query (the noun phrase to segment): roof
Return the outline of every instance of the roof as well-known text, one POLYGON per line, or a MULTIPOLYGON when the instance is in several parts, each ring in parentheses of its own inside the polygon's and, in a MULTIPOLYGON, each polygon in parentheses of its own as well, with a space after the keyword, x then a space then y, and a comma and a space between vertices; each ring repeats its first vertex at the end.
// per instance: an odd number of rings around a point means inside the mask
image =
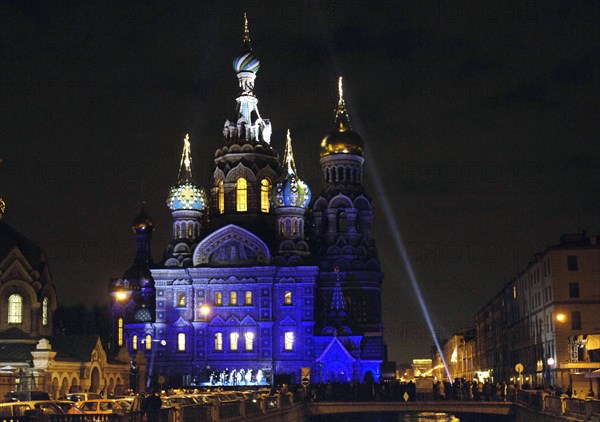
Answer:
POLYGON ((0 260, 7 256, 15 247, 19 249, 32 267, 39 271, 46 263, 46 259, 43 250, 36 244, 9 225, 4 219, 0 219, 0 260))
POLYGON ((12 342, 10 343, 0 343, 0 361, 5 362, 29 362, 32 358, 31 352, 37 347, 35 343, 12 342))

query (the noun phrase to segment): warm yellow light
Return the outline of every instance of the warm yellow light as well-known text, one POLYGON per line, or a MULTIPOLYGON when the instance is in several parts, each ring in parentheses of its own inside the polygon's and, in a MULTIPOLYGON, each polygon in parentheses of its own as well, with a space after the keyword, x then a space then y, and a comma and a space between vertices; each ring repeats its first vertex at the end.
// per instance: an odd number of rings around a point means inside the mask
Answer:
POLYGON ((127 298, 127 294, 123 291, 120 291, 116 293, 116 297, 118 301, 125 300, 127 298))
POLYGON ((205 304, 200 307, 200 311, 203 316, 206 317, 210 312, 210 308, 209 306, 205 304))
POLYGON ((556 320, 559 322, 565 322, 566 320, 566 315, 561 313, 560 313, 556 315, 556 320))

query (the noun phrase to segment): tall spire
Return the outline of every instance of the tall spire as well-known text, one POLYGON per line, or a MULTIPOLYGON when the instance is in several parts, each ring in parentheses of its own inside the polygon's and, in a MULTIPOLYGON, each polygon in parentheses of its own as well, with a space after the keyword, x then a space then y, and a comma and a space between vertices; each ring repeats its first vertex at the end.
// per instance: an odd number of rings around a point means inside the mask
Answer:
POLYGON ((330 314, 337 317, 342 318, 346 317, 346 308, 340 281, 340 270, 337 266, 335 269, 336 277, 336 283, 332 295, 331 303, 330 308, 330 314))
POLYGON ((246 46, 250 47, 250 39, 249 32, 248 21, 246 13, 244 13, 244 26, 243 45, 246 46))
POLYGON ((291 138, 290 129, 288 129, 287 132, 286 142, 283 162, 286 167, 288 174, 295 174, 296 170, 294 158, 292 148, 292 142, 291 138))
POLYGON ((189 139, 189 134, 185 135, 183 149, 178 175, 178 182, 192 181, 191 158, 191 147, 189 139))
POLYGON ((343 95, 343 79, 340 75, 338 82, 338 105, 336 110, 335 123, 335 129, 339 131, 339 132, 343 132, 352 130, 348 113, 346 109, 345 102, 343 95))

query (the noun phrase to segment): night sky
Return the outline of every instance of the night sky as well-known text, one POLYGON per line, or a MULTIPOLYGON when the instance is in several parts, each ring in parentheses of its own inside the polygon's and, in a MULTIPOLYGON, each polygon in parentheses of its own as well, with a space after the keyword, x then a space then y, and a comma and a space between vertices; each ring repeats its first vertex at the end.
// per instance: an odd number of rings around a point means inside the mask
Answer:
POLYGON ((365 187, 374 201, 374 229, 385 278, 383 292, 385 334, 391 360, 403 362, 428 356, 432 343, 387 222, 393 218, 400 228, 429 309, 442 338, 460 328, 474 325, 474 314, 535 256, 566 232, 600 233, 599 40, 600 2, 500 2, 228 2, 82 1, 37 3, 21 0, 0 3, 0 158, 0 193, 7 203, 6 221, 46 249, 61 305, 106 304, 108 279, 121 276, 134 258, 135 244, 130 226, 143 198, 156 226, 152 250, 157 261, 170 237, 171 216, 165 202, 169 186, 176 181, 183 136, 190 133, 196 182, 208 187, 214 151, 222 144, 222 124, 233 115, 238 84, 231 63, 241 46, 244 12, 248 13, 253 49, 262 62, 255 86, 262 116, 272 120, 274 146, 283 154, 285 131, 291 129, 298 172, 318 194, 320 140, 331 130, 339 75, 345 78, 345 95, 353 125, 366 142, 365 187), (385 214, 381 196, 388 199, 393 215, 385 214))

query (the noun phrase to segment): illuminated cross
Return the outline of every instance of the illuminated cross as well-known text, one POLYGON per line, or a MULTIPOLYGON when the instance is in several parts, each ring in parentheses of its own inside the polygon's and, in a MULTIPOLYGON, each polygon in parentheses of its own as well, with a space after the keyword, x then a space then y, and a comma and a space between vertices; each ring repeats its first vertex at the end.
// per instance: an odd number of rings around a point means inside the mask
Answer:
POLYGON ((287 132, 286 143, 284 155, 284 162, 287 166, 288 174, 291 174, 296 172, 295 163, 293 155, 290 130, 288 128, 287 132))
POLYGON ((180 165, 178 178, 180 182, 184 180, 192 180, 191 161, 191 145, 189 139, 189 134, 186 134, 184 141, 184 145, 180 165), (184 168, 184 175, 182 178, 182 168, 184 168))

